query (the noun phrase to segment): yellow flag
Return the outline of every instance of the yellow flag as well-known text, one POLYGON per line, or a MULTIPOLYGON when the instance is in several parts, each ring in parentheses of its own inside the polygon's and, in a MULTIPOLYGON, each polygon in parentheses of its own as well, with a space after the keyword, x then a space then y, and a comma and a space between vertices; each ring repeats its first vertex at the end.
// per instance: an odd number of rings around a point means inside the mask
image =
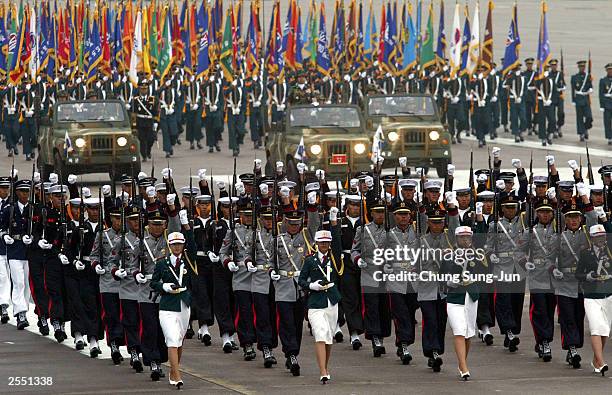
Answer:
POLYGON ((152 74, 151 73, 150 60, 149 28, 148 15, 148 10, 144 7, 142 15, 142 29, 143 45, 142 52, 143 72, 148 75, 152 74))

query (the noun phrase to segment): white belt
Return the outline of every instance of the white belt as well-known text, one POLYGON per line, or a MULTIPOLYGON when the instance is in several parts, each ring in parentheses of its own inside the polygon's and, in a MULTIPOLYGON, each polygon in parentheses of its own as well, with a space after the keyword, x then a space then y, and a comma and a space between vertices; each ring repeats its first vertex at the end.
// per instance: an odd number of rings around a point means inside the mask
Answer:
POLYGON ((203 251, 197 251, 197 254, 195 255, 203 257, 207 257, 207 254, 203 251))
POLYGON ((512 252, 504 252, 506 253, 501 252, 503 253, 498 253, 497 256, 500 257, 504 258, 505 257, 511 257, 515 254, 512 252))
POLYGON ((151 119, 154 118, 150 115, 137 114, 136 117, 138 118, 151 119))
POLYGON ((262 265, 256 265, 256 268, 261 271, 268 271, 270 269, 270 265, 269 264, 266 264, 262 265))
POLYGON ((297 277, 299 276, 300 272, 301 271, 291 271, 279 270, 278 273, 279 275, 290 278, 297 277))

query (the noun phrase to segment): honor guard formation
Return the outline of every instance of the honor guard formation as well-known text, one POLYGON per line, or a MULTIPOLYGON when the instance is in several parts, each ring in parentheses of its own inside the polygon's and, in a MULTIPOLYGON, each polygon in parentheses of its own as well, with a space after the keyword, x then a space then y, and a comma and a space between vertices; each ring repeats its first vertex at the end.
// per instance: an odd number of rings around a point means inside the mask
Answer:
MULTIPOLYGON (((153 382, 165 377, 179 390, 184 384, 180 368, 184 341, 198 342, 232 358, 232 353, 271 369, 280 363, 290 376, 301 376, 300 355, 303 338, 313 337, 321 384, 329 383, 332 343, 346 342, 364 358, 395 354, 399 365, 426 364, 434 373, 442 371, 449 326, 461 381, 470 379, 468 356, 474 336, 486 346, 503 343, 504 351, 489 358, 509 359, 521 346, 523 307, 527 294, 536 356, 545 364, 559 351, 572 369, 585 365, 602 377, 609 370, 603 351, 612 326, 612 165, 593 166, 586 146, 587 170, 583 178, 582 157, 558 165, 554 156, 514 158, 503 163, 500 147, 490 148, 487 168, 474 169, 472 155, 467 184, 457 185, 449 151, 438 175, 444 180, 430 179, 424 166, 410 172, 415 158, 407 154, 385 155, 379 126, 368 158, 364 142, 353 146, 367 160, 367 169, 350 168, 346 153, 328 153, 346 172, 340 175, 309 163, 303 137, 294 157, 252 162, 252 172, 237 175, 236 162, 248 130, 253 149, 269 149, 268 133, 294 121, 289 110, 302 105, 307 113, 326 106, 346 104, 361 121, 371 96, 422 96, 456 145, 472 134, 482 149, 502 128, 519 145, 532 135, 545 147, 564 137, 566 99, 575 106, 577 141, 586 142, 593 127, 592 97, 598 97, 608 146, 612 144, 612 63, 605 65, 605 75, 594 88, 591 56, 577 62, 577 71, 566 84, 563 52, 557 60, 551 55, 543 0, 537 58, 519 59, 520 43, 516 3, 499 67, 493 60, 492 1, 488 2, 484 42, 480 42, 477 4, 471 34, 468 16, 461 32, 458 3, 454 9, 453 34, 446 38, 442 11, 435 51, 433 39, 434 1, 423 11, 423 1, 383 3, 379 31, 373 18, 378 9, 354 0, 336 0, 329 39, 324 2, 311 1, 304 19, 298 1, 288 0, 286 25, 281 29, 280 1, 265 7, 256 0, 246 7, 241 0, 224 9, 221 1, 99 2, 74 0, 31 4, 0 3, 0 130, 13 163, 9 174, 0 177, 0 301, 2 325, 11 322, 19 331, 35 324, 42 336, 53 336, 58 343, 74 341, 76 350, 88 348, 91 359, 100 356, 103 341, 110 350, 112 363, 141 373, 147 368, 153 382), (171 158, 183 138, 192 150, 208 149, 192 170, 165 168, 158 174, 141 172, 140 162, 150 160, 160 130, 164 157, 171 158), (95 169, 109 171, 114 181, 91 190, 74 173, 89 172, 82 152, 108 153, 109 165, 100 162, 95 169), (213 177, 210 161, 219 160, 223 138, 234 159, 231 180, 213 177), (106 140, 91 135, 93 129, 125 127, 128 134, 106 140), (18 174, 14 162, 21 151, 32 164, 31 174, 18 174), (593 353, 583 351, 586 319, 593 353), (569 167, 573 176, 563 180, 556 166, 569 167), (174 185, 178 175, 189 175, 187 186, 174 185), (410 352, 420 339, 423 357, 410 352), (37 322, 27 320, 32 305, 37 322), (383 164, 396 173, 382 175, 383 164)), ((383 104, 404 115, 423 116, 390 100, 383 104)), ((440 140, 441 131, 428 131, 423 139, 440 140)))

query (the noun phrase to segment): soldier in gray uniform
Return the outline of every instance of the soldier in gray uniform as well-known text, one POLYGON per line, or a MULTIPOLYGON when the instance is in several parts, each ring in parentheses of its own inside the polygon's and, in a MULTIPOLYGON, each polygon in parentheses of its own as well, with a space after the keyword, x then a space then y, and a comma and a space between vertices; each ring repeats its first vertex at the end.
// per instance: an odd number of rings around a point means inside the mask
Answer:
POLYGON ((582 348, 584 340, 584 320, 585 316, 584 303, 584 297, 578 280, 575 275, 579 258, 582 251, 589 248, 589 243, 587 234, 581 223, 583 218, 582 213, 576 204, 570 204, 563 208, 565 228, 561 234, 555 234, 554 247, 547 258, 553 269, 551 273, 553 277, 552 282, 557 300, 559 321, 561 333, 562 349, 567 351, 566 360, 575 370, 580 367, 581 357, 576 349, 582 348))
POLYGON ((121 319, 127 341, 127 347, 131 358, 130 365, 139 373, 143 371, 143 366, 139 355, 141 351, 140 326, 140 313, 138 303, 140 299, 139 290, 140 288, 134 277, 138 269, 138 257, 135 253, 138 244, 139 220, 139 211, 137 207, 130 206, 123 208, 127 229, 121 229, 113 241, 112 264, 111 272, 114 278, 119 281, 119 296, 121 304, 121 319))
POLYGON ((527 229, 523 232, 516 248, 514 257, 517 264, 526 269, 529 281, 530 297, 530 318, 536 342, 535 350, 544 362, 551 362, 552 354, 550 344, 553 340, 554 328, 554 314, 556 306, 556 298, 552 291, 550 271, 552 270, 552 264, 547 258, 555 248, 555 230, 553 226, 553 203, 546 198, 542 198, 536 203, 534 208, 537 222, 531 229, 527 229))
MULTIPOLYGON (((410 280, 392 281, 385 282, 389 293, 391 314, 395 322, 397 355, 404 365, 408 365, 412 359, 408 347, 415 342, 415 313, 418 308, 417 295, 410 280)), ((416 237, 415 231, 411 224, 411 211, 408 202, 398 201, 393 208, 395 226, 387 234, 387 249, 403 248, 405 246, 411 246, 415 243, 416 237)), ((414 272, 416 268, 413 261, 394 260, 383 265, 383 272, 398 274, 414 272)))
POLYGON ((281 341, 283 353, 291 359, 291 356, 298 357, 300 349, 304 316, 305 298, 297 283, 299 275, 305 256, 311 254, 315 251, 313 242, 315 233, 319 226, 319 216, 316 210, 310 207, 307 213, 308 223, 307 229, 303 227, 304 213, 300 211, 292 211, 285 213, 284 231, 277 236, 277 251, 272 252, 277 255, 278 267, 273 270, 270 276, 274 283, 276 305, 279 316, 279 336, 281 341))
MULTIPOLYGON (((159 321, 159 302, 157 294, 152 293, 148 283, 152 277, 156 262, 159 258, 165 258, 169 249, 165 234, 180 231, 179 219, 176 215, 169 217, 158 211, 150 211, 147 216, 148 227, 144 230, 142 243, 138 242, 134 253, 138 260, 142 259, 142 267, 134 272, 134 278, 138 284, 139 298, 139 306, 142 323, 142 332, 147 335, 142 337, 141 344, 144 366, 150 366, 150 376, 153 381, 158 381, 162 376, 161 363, 168 361, 167 350, 163 333, 159 321)), ((186 221, 186 212, 181 210, 181 221, 186 221)))
POLYGON ((114 208, 108 212, 110 219, 111 226, 107 229, 98 229, 98 232, 103 231, 102 238, 98 233, 94 242, 90 256, 93 268, 99 277, 99 282, 100 296, 103 312, 103 322, 106 328, 107 342, 111 350, 111 355, 114 365, 120 364, 123 359, 119 347, 125 345, 125 339, 123 327, 120 319, 121 313, 119 294, 119 283, 113 277, 111 272, 113 267, 112 252, 115 247, 114 240, 119 235, 121 228, 121 214, 118 208, 114 208))
POLYGON ((484 249, 489 258, 489 262, 493 265, 493 273, 496 283, 495 313, 499 324, 501 333, 505 335, 504 346, 514 353, 518 348, 520 341, 517 335, 521 332, 521 320, 525 290, 524 270, 517 265, 514 258, 514 253, 517 246, 517 241, 524 229, 518 214, 518 198, 512 193, 508 193, 500 200, 502 217, 497 219, 497 213, 493 213, 494 217, 489 224, 489 231, 484 249), (515 281, 509 276, 517 273, 520 277, 520 281, 515 281))
POLYGON ((381 270, 382 262, 375 260, 375 254, 379 253, 387 247, 387 233, 384 226, 384 213, 386 202, 379 198, 370 206, 372 221, 359 227, 356 231, 351 252, 351 259, 361 271, 361 280, 364 315, 364 324, 366 339, 371 340, 372 344, 374 357, 379 357, 386 352, 383 343, 383 339, 391 335, 391 327, 389 301, 384 284, 376 280, 375 273, 381 270))
MULTIPOLYGON (((277 335, 275 330, 276 320, 276 312, 271 285, 270 272, 272 268, 272 258, 274 239, 272 232, 272 210, 270 206, 259 208, 258 213, 261 220, 255 233, 255 246, 251 244, 246 252, 247 256, 246 260, 247 268, 250 273, 250 287, 254 309, 256 315, 255 330, 257 337, 258 349, 264 353, 265 360, 266 349, 269 351, 278 345, 277 335)), ((299 376, 299 365, 297 361, 297 356, 285 355, 287 368, 291 370, 294 375, 299 376)), ((273 362, 273 358, 268 358, 268 363, 273 362)), ((247 219, 248 223, 252 222, 252 217, 247 219)), ((253 229, 251 229, 251 239, 253 229)))
POLYGON ((422 344, 424 356, 428 358, 428 366, 432 368, 433 372, 440 372, 443 361, 441 356, 444 352, 444 338, 447 318, 444 285, 429 276, 435 276, 439 273, 443 263, 440 251, 453 248, 455 228, 459 227, 458 206, 455 192, 447 192, 445 196, 448 212, 443 209, 432 206, 426 213, 427 233, 418 239, 415 247, 423 253, 427 252, 417 262, 417 271, 419 278, 416 284, 417 297, 422 315, 422 344), (445 219, 448 215, 448 229, 445 229, 445 219))

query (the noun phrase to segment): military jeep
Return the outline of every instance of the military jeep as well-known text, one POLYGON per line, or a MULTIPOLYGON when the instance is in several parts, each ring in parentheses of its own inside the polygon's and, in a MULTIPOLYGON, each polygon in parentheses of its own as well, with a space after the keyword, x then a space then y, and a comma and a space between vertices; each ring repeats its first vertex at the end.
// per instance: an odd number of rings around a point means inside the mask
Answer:
POLYGON ((445 177, 447 173, 447 165, 452 162, 450 145, 451 137, 441 122, 435 100, 429 94, 396 94, 394 95, 369 95, 364 102, 364 114, 368 130, 373 134, 380 125, 383 131, 385 143, 382 154, 384 158, 383 167, 397 167, 399 157, 406 156, 408 166, 422 167, 426 168, 435 167, 439 177, 445 177))
POLYGON ((139 140, 132 132, 130 119, 124 104, 120 100, 88 101, 69 101, 54 103, 50 117, 41 120, 38 141, 38 167, 46 174, 52 171, 61 172, 65 179, 67 174, 107 173, 113 178, 117 178, 124 173, 140 172, 139 140))
POLYGON ((365 129, 365 123, 359 107, 352 105, 332 104, 319 106, 305 105, 296 105, 288 107, 283 121, 278 125, 272 127, 266 139, 266 174, 273 174, 276 161, 283 161, 286 165, 287 176, 291 179, 297 179, 297 161, 294 157, 302 137, 304 141, 304 162, 307 166, 307 171, 311 172, 321 168, 329 175, 345 175, 349 170, 352 172, 369 169, 371 164, 370 159, 371 139, 365 129))

